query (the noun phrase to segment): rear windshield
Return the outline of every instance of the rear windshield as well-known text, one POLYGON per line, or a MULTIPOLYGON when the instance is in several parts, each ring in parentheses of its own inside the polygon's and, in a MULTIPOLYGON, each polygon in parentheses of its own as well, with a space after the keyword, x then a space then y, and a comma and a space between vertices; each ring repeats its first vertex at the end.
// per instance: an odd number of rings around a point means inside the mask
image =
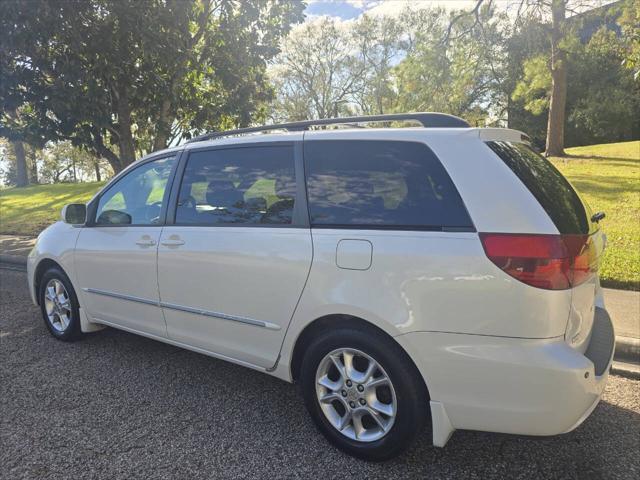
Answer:
POLYGON ((400 141, 309 140, 304 143, 305 172, 307 179, 310 219, 314 227, 365 227, 397 229, 473 231, 473 224, 453 183, 433 151, 423 143, 400 141))
POLYGON ((559 171, 546 159, 525 144, 517 143, 491 141, 486 143, 504 162, 524 184, 534 196, 547 213, 561 234, 585 234, 590 233, 590 215, 588 208, 571 185, 559 171))

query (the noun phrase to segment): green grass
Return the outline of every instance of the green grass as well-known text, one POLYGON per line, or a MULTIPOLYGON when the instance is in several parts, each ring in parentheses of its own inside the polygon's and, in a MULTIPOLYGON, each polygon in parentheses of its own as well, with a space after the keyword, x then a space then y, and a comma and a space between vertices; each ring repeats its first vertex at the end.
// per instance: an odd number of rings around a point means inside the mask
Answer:
POLYGON ((565 151, 570 156, 565 159, 553 159, 553 162, 572 183, 586 200, 594 212, 603 211, 608 215, 600 224, 608 239, 608 246, 605 252, 601 270, 601 279, 604 286, 635 290, 640 290, 640 141, 570 148, 565 151))
MULTIPOLYGON (((608 238, 608 247, 605 253, 601 273, 603 284, 610 287, 640 290, 640 142, 630 142, 579 147, 567 149, 569 157, 565 159, 553 159, 554 163, 578 189, 594 211, 605 211, 608 217, 600 223, 608 238)), ((61 208, 67 203, 84 202, 92 196, 103 183, 85 183, 81 184, 68 184, 46 185, 0 190, 0 233, 36 235, 45 227, 59 218, 61 208)), ((273 194, 273 186, 260 184, 253 193, 262 195, 269 199, 273 194)))
POLYGON ((82 202, 89 200, 98 189, 102 186, 105 182, 93 182, 90 183, 42 185, 38 185, 21 188, 9 188, 0 190, 0 233, 5 234, 37 235, 43 229, 60 218, 60 213, 63 206, 69 203, 82 202))

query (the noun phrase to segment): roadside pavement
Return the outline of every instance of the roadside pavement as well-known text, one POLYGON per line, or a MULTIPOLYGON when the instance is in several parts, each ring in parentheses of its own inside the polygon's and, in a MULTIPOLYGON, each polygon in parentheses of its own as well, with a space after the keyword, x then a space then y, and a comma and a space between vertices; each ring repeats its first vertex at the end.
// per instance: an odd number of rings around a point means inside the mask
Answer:
MULTIPOLYGON (((606 306, 614 324, 616 335, 616 360, 640 364, 640 292, 611 289, 604 288, 604 294, 606 306)), ((0 262, 25 265, 27 255, 35 243, 35 238, 17 235, 0 235, 0 262)), ((617 364, 621 369, 625 368, 623 364, 617 364)))
POLYGON ((26 257, 34 245, 36 240, 34 237, 15 235, 0 235, 0 261, 11 263, 26 263, 26 257))

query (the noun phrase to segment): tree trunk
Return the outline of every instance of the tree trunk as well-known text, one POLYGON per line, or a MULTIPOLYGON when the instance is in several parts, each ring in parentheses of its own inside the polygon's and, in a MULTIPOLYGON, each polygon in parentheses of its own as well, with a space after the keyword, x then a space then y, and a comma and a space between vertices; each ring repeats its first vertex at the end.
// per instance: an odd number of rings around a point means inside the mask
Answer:
POLYGON ((156 132, 153 147, 153 151, 157 151, 166 148, 171 132, 171 120, 170 116, 171 104, 170 100, 165 98, 162 102, 158 121, 156 127, 156 132))
POLYGON ((30 153, 28 156, 30 161, 29 170, 29 174, 30 178, 29 182, 32 184, 38 184, 38 176, 37 155, 37 151, 35 147, 30 149, 30 153))
POLYGON ((29 184, 25 150, 24 145, 22 141, 13 141, 13 147, 16 159, 16 187, 22 187, 26 186, 29 184))
MULTIPOLYGON (((126 89, 124 93, 120 98, 118 104, 118 117, 119 127, 118 131, 119 135, 120 164, 118 170, 119 171, 135 161, 135 146, 133 136, 131 130, 131 111, 127 100, 126 89)), ((115 165, 113 170, 116 170, 115 165)))
POLYGON ((91 128, 91 133, 93 137, 95 152, 97 156, 104 158, 108 161, 112 168, 115 175, 123 169, 122 163, 119 157, 110 149, 105 145, 102 131, 96 127, 91 128))
POLYGON ((101 177, 99 161, 96 161, 94 164, 95 174, 97 183, 101 181, 101 177))
POLYGON ((564 36, 565 10, 565 0, 552 0, 552 46, 551 65, 552 87, 548 119, 546 146, 545 156, 564 156, 564 132, 567 90, 567 69, 566 54, 561 48, 560 44, 564 36))

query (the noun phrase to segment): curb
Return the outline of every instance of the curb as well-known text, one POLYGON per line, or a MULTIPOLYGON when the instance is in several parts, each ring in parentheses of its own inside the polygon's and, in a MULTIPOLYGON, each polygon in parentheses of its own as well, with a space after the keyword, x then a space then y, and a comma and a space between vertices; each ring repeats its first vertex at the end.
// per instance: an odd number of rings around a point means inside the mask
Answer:
POLYGON ((637 364, 640 364, 640 339, 631 337, 620 336, 616 336, 614 360, 621 360, 637 364))
POLYGON ((640 380, 640 365, 614 361, 612 365, 610 370, 612 374, 635 380, 640 380))
POLYGON ((5 263, 22 266, 26 267, 27 263, 27 256, 18 255, 0 254, 0 263, 5 263))

